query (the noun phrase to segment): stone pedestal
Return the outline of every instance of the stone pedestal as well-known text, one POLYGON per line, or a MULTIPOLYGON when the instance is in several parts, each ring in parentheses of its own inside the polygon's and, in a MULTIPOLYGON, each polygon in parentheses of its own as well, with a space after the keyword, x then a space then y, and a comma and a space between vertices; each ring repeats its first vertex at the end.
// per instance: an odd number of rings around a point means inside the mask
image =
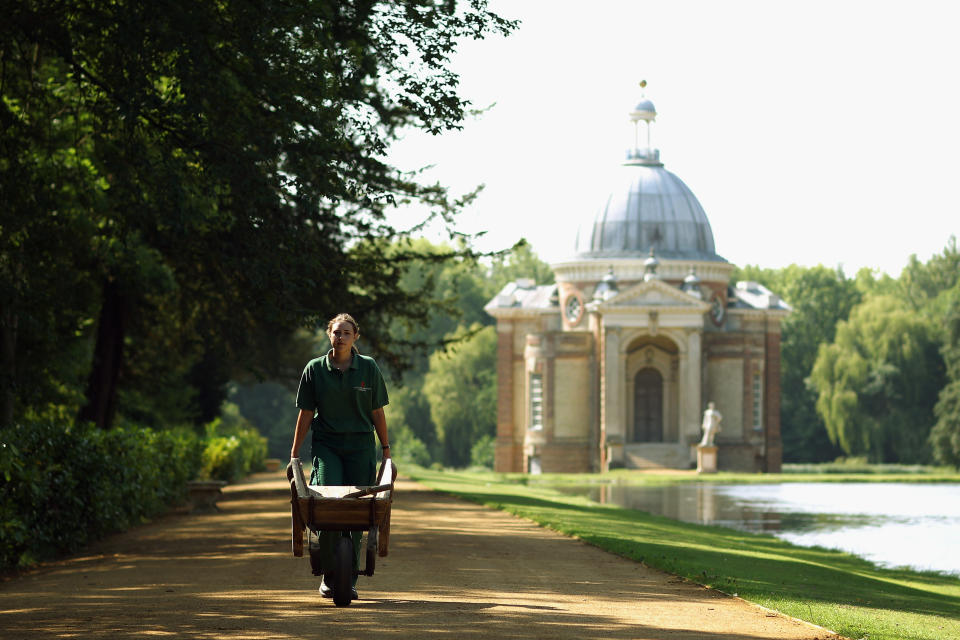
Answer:
POLYGON ((717 473, 717 454, 718 448, 715 446, 697 446, 697 473, 717 473))
POLYGON ((216 504, 221 495, 222 488, 226 485, 227 482, 211 480, 207 481, 201 480, 188 481, 188 496, 192 511, 197 512, 209 512, 218 511, 216 504))
POLYGON ((623 438, 618 435, 609 435, 606 440, 607 456, 607 470, 625 467, 624 445, 623 438))

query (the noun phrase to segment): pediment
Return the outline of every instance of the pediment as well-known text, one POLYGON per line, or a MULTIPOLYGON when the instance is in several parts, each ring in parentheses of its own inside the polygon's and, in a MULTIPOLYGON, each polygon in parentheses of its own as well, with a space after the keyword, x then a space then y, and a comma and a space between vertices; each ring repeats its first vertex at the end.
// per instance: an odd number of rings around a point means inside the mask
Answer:
POLYGON ((660 280, 648 280, 635 285, 623 291, 601 304, 598 308, 607 310, 631 308, 662 308, 666 307, 674 309, 685 308, 691 311, 703 312, 709 309, 709 304, 701 299, 685 292, 660 280))

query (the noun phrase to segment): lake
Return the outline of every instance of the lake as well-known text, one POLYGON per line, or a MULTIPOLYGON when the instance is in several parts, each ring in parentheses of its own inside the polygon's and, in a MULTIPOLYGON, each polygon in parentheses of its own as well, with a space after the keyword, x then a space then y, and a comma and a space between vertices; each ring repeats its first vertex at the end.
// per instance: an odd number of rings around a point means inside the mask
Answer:
POLYGON ((647 486, 606 485, 559 489, 565 492, 588 496, 592 500, 645 511, 684 521, 771 534, 795 544, 841 549, 888 567, 906 566, 920 570, 935 570, 960 575, 960 484, 866 483, 822 483, 736 484, 693 483, 651 487, 647 486))

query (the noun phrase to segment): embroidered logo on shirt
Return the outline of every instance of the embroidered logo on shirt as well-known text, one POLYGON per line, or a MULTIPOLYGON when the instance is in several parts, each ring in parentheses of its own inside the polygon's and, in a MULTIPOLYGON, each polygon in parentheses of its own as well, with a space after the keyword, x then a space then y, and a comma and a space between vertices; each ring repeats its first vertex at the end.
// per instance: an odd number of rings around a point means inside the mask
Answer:
POLYGON ((365 386, 365 382, 363 381, 362 381, 359 387, 354 387, 354 390, 363 392, 367 392, 371 390, 370 388, 365 386))

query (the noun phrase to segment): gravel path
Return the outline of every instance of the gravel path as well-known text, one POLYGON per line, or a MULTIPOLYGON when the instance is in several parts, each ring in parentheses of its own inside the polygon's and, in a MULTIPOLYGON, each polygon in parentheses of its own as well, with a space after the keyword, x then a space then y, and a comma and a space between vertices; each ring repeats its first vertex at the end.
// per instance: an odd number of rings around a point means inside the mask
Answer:
POLYGON ((525 520, 441 495, 410 482, 399 481, 393 511, 389 557, 378 559, 376 576, 359 578, 360 600, 343 609, 320 597, 307 560, 290 554, 289 491, 281 474, 260 474, 226 489, 217 514, 172 513, 152 523, 102 541, 79 555, 0 584, 0 638, 108 638, 115 640, 151 638, 275 638, 465 638, 528 639, 815 640, 839 639, 834 634, 689 583, 543 529, 525 520))

